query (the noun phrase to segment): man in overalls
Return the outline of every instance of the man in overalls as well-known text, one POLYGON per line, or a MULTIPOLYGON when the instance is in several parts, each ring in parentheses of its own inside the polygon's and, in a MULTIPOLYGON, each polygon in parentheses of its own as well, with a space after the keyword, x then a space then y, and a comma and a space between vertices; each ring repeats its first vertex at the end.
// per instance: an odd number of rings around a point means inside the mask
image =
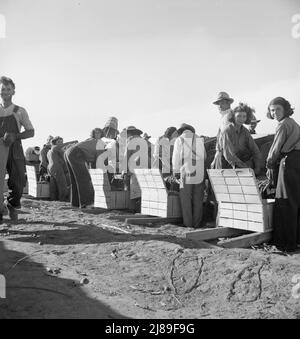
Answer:
MULTIPOLYGON (((0 143, 1 151, 4 155, 4 157, 1 155, 0 176, 1 184, 2 186, 3 169, 5 166, 9 176, 8 183, 9 193, 5 204, 8 210, 10 220, 17 221, 18 217, 17 208, 18 210, 21 206, 20 202, 25 184, 25 159, 23 150, 21 140, 33 137, 34 135, 34 129, 30 121, 28 114, 25 109, 12 103, 12 98, 15 93, 15 84, 10 78, 4 77, 0 77, 0 93, 2 100, 2 105, 0 105, 0 136, 2 141, 0 143), (21 132, 21 127, 23 126, 24 130, 25 131, 21 132)), ((2 214, 0 210, 0 222, 2 214)))

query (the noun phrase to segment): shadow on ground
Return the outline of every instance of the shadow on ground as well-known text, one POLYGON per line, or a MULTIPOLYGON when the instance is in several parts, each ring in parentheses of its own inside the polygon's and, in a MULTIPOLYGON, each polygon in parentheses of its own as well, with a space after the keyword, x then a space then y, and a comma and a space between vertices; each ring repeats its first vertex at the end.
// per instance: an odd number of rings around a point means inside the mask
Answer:
POLYGON ((191 240, 170 235, 148 234, 122 233, 117 230, 115 231, 111 231, 101 228, 101 226, 93 225, 85 225, 73 223, 64 224, 56 223, 51 223, 43 221, 39 221, 35 222, 30 222, 30 225, 50 226, 54 229, 50 230, 40 230, 34 231, 10 230, 10 239, 19 242, 36 243, 41 242, 45 245, 59 245, 98 244, 118 242, 147 241, 158 241, 174 243, 188 249, 199 248, 203 248, 203 244, 191 240), (59 229, 59 227, 63 227, 65 229, 59 229), (34 232, 35 237, 32 236, 34 232))
POLYGON ((59 319, 69 318, 82 319, 88 318, 105 319, 119 319, 126 318, 101 302, 88 297, 79 284, 75 284, 74 281, 57 277, 49 276, 44 266, 28 259, 24 259, 26 256, 24 253, 8 250, 4 246, 3 242, 0 241, 0 273, 6 277, 7 291, 7 299, 0 299, 0 319, 42 319, 46 318, 59 319), (25 261, 14 267, 14 265, 23 258, 25 261))

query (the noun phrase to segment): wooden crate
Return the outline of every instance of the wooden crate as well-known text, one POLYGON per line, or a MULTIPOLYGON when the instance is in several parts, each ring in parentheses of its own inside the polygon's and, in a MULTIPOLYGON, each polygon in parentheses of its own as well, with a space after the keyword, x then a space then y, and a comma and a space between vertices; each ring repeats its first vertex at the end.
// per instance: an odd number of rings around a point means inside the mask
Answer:
POLYGON ((110 209, 117 209, 121 210, 124 209, 128 209, 131 207, 130 200, 130 191, 112 191, 111 186, 109 182, 108 175, 102 169, 98 168, 99 169, 91 169, 89 170, 91 177, 95 193, 94 203, 94 207, 112 210, 110 209))
POLYGON ((28 194, 33 197, 38 198, 50 198, 50 184, 47 182, 38 182, 37 179, 36 171, 34 166, 30 166, 26 165, 26 169, 28 184, 28 194))
POLYGON ((141 196, 142 196, 141 213, 145 215, 156 216, 164 218, 181 218, 182 214, 180 201, 179 194, 174 193, 168 194, 167 190, 164 183, 162 176, 159 169, 136 169, 135 172, 142 193, 141 196))
POLYGON ((272 230, 272 212, 274 200, 263 200, 259 192, 255 175, 252 169, 225 169, 223 170, 208 170, 208 174, 217 200, 219 205, 218 211, 217 226, 222 227, 226 227, 248 231, 259 232, 263 233, 272 230))

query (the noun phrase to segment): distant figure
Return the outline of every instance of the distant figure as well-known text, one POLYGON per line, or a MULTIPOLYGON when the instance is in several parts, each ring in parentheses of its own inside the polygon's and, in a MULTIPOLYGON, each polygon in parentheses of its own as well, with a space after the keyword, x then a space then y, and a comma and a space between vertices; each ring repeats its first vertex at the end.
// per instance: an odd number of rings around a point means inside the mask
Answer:
POLYGON ((71 202, 72 206, 82 208, 87 208, 92 206, 94 202, 94 190, 88 168, 88 163, 95 163, 97 158, 105 149, 105 143, 101 140, 102 136, 102 129, 95 129, 92 133, 92 137, 82 142, 76 144, 67 149, 65 153, 65 159, 69 171, 71 183, 71 202))
POLYGON ((39 158, 40 154, 40 147, 38 146, 34 146, 36 147, 28 147, 25 152, 25 157, 26 163, 30 165, 39 164, 40 162, 39 158))
POLYGON ((203 210, 204 190, 205 186, 204 181, 204 164, 206 156, 203 139, 196 134, 194 127, 187 124, 182 124, 178 131, 179 136, 175 141, 173 157, 173 171, 176 176, 180 178, 180 198, 184 225, 187 227, 199 228, 202 224, 203 214, 203 210))
POLYGON ((40 153, 40 157, 39 159, 40 161, 39 174, 41 178, 46 178, 44 177, 48 174, 47 172, 48 164, 48 160, 47 155, 52 146, 51 143, 53 136, 49 135, 51 136, 48 136, 46 143, 43 147, 40 153))
POLYGON ((70 180, 67 166, 64 157, 63 142, 63 138, 59 137, 54 137, 51 141, 52 146, 50 150, 47 155, 48 159, 48 172, 50 176, 50 196, 51 200, 65 201, 69 201, 70 192, 70 180))
POLYGON ((102 136, 103 134, 102 140, 107 144, 111 142, 112 140, 116 140, 119 133, 118 128, 118 119, 115 117, 110 117, 106 123, 102 131, 102 136))
MULTIPOLYGON (((213 104, 217 106, 218 106, 219 112, 221 116, 220 124, 219 127, 217 135, 216 148, 216 152, 215 157, 217 156, 220 150, 218 148, 220 135, 223 130, 232 122, 233 122, 234 116, 231 107, 231 105, 234 101, 234 99, 230 97, 228 93, 224 92, 220 92, 217 99, 213 104)), ((215 168, 214 167, 217 160, 216 157, 211 164, 211 168, 215 168)))
POLYGON ((249 126, 249 130, 250 134, 255 135, 256 133, 256 128, 258 124, 261 120, 257 120, 253 114, 253 117, 251 121, 249 126))
POLYGON ((235 101, 231 98, 228 93, 224 92, 220 92, 217 99, 213 104, 218 106, 219 111, 221 116, 221 119, 219 127, 219 131, 223 130, 229 123, 233 121, 233 113, 231 108, 231 104, 235 101))
POLYGON ((125 188, 130 189, 130 198, 132 202, 134 212, 140 212, 141 206, 141 199, 139 187, 136 177, 132 171, 131 172, 130 164, 136 167, 135 164, 141 165, 141 160, 140 156, 135 154, 139 149, 138 141, 142 140, 141 136, 143 133, 142 131, 134 126, 128 126, 125 131, 127 136, 125 152, 122 157, 126 163, 125 166, 125 171, 123 167, 124 182, 125 188), (132 147, 135 145, 134 141, 137 141, 137 145, 136 149, 130 149, 130 143, 132 147))
POLYGON ((178 136, 177 127, 168 127, 165 132, 164 135, 159 138, 155 144, 154 148, 153 161, 153 167, 159 168, 162 172, 163 177, 169 177, 172 173, 172 159, 174 148, 175 141, 178 136))
POLYGON ((151 136, 150 136, 146 133, 144 133, 142 137, 147 143, 148 147, 148 168, 151 169, 153 161, 153 151, 154 145, 150 142, 151 136))

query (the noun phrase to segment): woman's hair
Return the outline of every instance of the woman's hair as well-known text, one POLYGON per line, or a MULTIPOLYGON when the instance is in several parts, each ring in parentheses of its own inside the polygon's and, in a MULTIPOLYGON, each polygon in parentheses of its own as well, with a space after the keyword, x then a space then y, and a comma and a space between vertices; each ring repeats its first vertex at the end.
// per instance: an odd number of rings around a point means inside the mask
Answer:
POLYGON ((2 84, 6 86, 10 85, 14 88, 12 89, 15 89, 15 84, 12 79, 8 78, 9 77, 2 76, 0 79, 0 84, 2 84))
POLYGON ((285 99, 282 97, 278 97, 274 99, 273 99, 268 106, 267 118, 268 118, 273 120, 274 118, 271 113, 270 108, 271 105, 279 105, 283 107, 284 111, 285 117, 288 117, 294 114, 294 110, 291 106, 290 102, 285 99))
POLYGON ((91 138, 95 138, 96 137, 96 133, 99 133, 97 132, 101 133, 102 136, 102 129, 100 128, 95 128, 91 131, 90 136, 91 138))
POLYGON ((239 104, 236 108, 235 107, 233 111, 234 117, 234 122, 235 120, 235 114, 239 112, 245 112, 247 114, 247 118, 245 124, 250 125, 252 119, 255 112, 255 110, 247 105, 248 104, 243 103, 239 103, 239 104))
POLYGON ((177 130, 177 128, 175 127, 171 127, 167 128, 164 134, 164 137, 170 139, 177 130))
POLYGON ((59 136, 54 137, 51 141, 51 143, 53 146, 57 145, 57 144, 59 140, 63 140, 63 138, 59 136))

